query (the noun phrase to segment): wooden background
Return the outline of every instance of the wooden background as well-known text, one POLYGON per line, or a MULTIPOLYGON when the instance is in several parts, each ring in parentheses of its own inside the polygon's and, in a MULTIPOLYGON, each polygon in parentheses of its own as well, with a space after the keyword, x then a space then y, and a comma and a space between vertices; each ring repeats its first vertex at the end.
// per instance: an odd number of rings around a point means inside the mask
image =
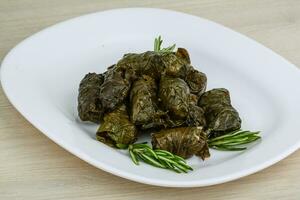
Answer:
MULTIPOLYGON (((237 200, 256 199, 277 199, 300 200, 300 150, 282 161, 267 169, 239 180, 219 185, 201 188, 179 189, 155 187, 132 182, 109 174, 93 167, 67 152, 43 135, 28 122, 14 109, 0 90, 0 200, 15 199, 93 199, 97 200, 128 199, 156 199, 161 200, 166 199, 179 200, 184 198, 190 200, 197 199, 232 199, 237 200)), ((300 66, 300 0, 194 0, 190 1, 176 0, 163 1, 119 0, 112 1, 98 0, 91 1, 85 0, 51 0, 47 1, 37 0, 0 0, 0 60, 2 60, 8 51, 23 39, 48 26, 73 17, 92 12, 123 7, 156 7, 176 10, 203 17, 225 25, 260 42, 281 55, 296 65, 300 66)))

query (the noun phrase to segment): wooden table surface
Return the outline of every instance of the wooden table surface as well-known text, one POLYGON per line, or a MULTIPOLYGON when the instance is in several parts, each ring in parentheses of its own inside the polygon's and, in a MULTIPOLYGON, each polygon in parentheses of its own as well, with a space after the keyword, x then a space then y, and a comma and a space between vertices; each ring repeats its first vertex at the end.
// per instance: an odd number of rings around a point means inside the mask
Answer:
MULTIPOLYGON (((95 199, 99 200, 126 199, 156 199, 161 200, 166 199, 179 200, 184 198, 189 200, 198 199, 232 199, 236 200, 255 199, 300 199, 300 150, 280 162, 260 172, 235 181, 210 187, 182 189, 155 187, 133 182, 117 177, 91 166, 63 149, 42 134, 20 115, 11 105, 0 89, 0 200, 10 199, 95 199)), ((171 9, 188 13, 212 20, 229 27, 258 41, 281 55, 296 65, 300 66, 300 0, 206 0, 200 1, 194 0, 190 1, 176 0, 161 1, 119 0, 112 1, 98 0, 91 1, 83 0, 24 0, 20 1, 0 0, 0 60, 2 60, 9 50, 23 39, 48 26, 73 17, 92 12, 123 7, 155 7, 171 9)))

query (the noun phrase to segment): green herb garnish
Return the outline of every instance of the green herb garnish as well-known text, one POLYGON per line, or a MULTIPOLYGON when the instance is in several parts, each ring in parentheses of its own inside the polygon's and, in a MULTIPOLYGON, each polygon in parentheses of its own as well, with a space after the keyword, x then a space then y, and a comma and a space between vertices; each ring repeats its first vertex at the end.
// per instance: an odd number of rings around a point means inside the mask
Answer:
POLYGON ((257 131, 259 132, 244 131, 240 130, 236 130, 221 136, 213 138, 214 139, 209 139, 208 142, 209 147, 217 150, 228 151, 239 151, 247 149, 244 145, 255 141, 261 138, 258 134, 261 132, 257 131))
POLYGON ((139 165, 139 160, 141 160, 145 162, 146 163, 159 168, 168 169, 176 172, 179 173, 183 172, 186 173, 190 170, 194 170, 188 165, 187 166, 185 159, 179 156, 173 154, 167 151, 158 149, 153 150, 150 146, 145 143, 135 143, 137 144, 133 144, 129 145, 129 153, 132 160, 136 165, 139 165))
POLYGON ((161 48, 161 47, 163 40, 162 41, 161 36, 160 36, 156 38, 155 37, 154 44, 154 51, 157 52, 163 52, 161 53, 168 52, 173 52, 173 49, 174 51, 176 45, 174 44, 171 46, 165 48, 161 48))

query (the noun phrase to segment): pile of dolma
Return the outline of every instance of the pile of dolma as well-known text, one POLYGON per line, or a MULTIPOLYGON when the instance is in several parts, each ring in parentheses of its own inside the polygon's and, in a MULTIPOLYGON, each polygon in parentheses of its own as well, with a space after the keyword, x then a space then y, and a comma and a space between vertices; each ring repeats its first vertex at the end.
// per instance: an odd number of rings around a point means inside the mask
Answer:
POLYGON ((151 134, 153 148, 165 150, 184 158, 194 155, 204 159, 210 156, 207 142, 207 138, 213 138, 234 130, 241 129, 241 120, 238 113, 231 104, 229 91, 223 88, 213 89, 206 92, 207 78, 205 74, 195 69, 191 64, 190 57, 186 49, 178 48, 177 52, 161 52, 149 51, 142 53, 133 53, 125 54, 116 64, 111 66, 103 74, 90 73, 86 75, 80 83, 78 101, 78 111, 81 121, 88 121, 100 124, 96 136, 98 140, 112 147, 123 148, 135 142, 140 134, 151 134))

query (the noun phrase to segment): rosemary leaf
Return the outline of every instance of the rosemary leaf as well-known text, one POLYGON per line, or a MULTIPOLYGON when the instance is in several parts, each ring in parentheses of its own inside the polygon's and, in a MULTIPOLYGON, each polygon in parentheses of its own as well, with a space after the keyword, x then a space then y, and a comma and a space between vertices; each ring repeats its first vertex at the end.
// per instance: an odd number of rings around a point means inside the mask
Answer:
POLYGON ((236 135, 240 134, 240 131, 242 130, 235 130, 237 131, 230 132, 224 135, 218 137, 212 138, 214 139, 209 139, 209 143, 210 142, 223 139, 235 136, 236 135))
POLYGON ((162 41, 161 36, 157 36, 159 37, 155 38, 154 43, 154 51, 157 52, 166 53, 175 51, 174 50, 176 45, 174 44, 171 46, 164 48, 161 49, 161 47, 163 40, 162 41))
POLYGON ((156 159, 158 159, 158 157, 154 151, 153 152, 152 148, 148 147, 150 148, 147 148, 147 151, 156 159))
POLYGON ((175 155, 165 150, 157 149, 153 150, 156 152, 154 153, 160 153, 164 155, 174 157, 175 155))
POLYGON ((245 147, 235 147, 221 146, 210 146, 210 148, 222 151, 240 151, 248 149, 245 147))
POLYGON ((160 163, 149 156, 145 154, 139 154, 139 155, 144 161, 148 161, 150 165, 151 164, 154 166, 162 168, 167 168, 165 166, 160 163))
POLYGON ((177 169, 179 168, 173 164, 171 164, 174 170, 174 171, 178 171, 178 173, 181 173, 183 171, 181 169, 177 169))
POLYGON ((133 162, 137 165, 139 165, 139 162, 134 153, 130 150, 129 149, 130 156, 133 162))
POLYGON ((186 163, 185 159, 179 156, 175 155, 174 156, 175 159, 184 163, 186 163))
POLYGON ((159 159, 162 160, 163 160, 170 163, 174 164, 178 163, 166 157, 162 156, 158 156, 159 159))
POLYGON ((172 165, 174 166, 183 172, 186 173, 188 172, 188 169, 181 165, 177 163, 172 165))

